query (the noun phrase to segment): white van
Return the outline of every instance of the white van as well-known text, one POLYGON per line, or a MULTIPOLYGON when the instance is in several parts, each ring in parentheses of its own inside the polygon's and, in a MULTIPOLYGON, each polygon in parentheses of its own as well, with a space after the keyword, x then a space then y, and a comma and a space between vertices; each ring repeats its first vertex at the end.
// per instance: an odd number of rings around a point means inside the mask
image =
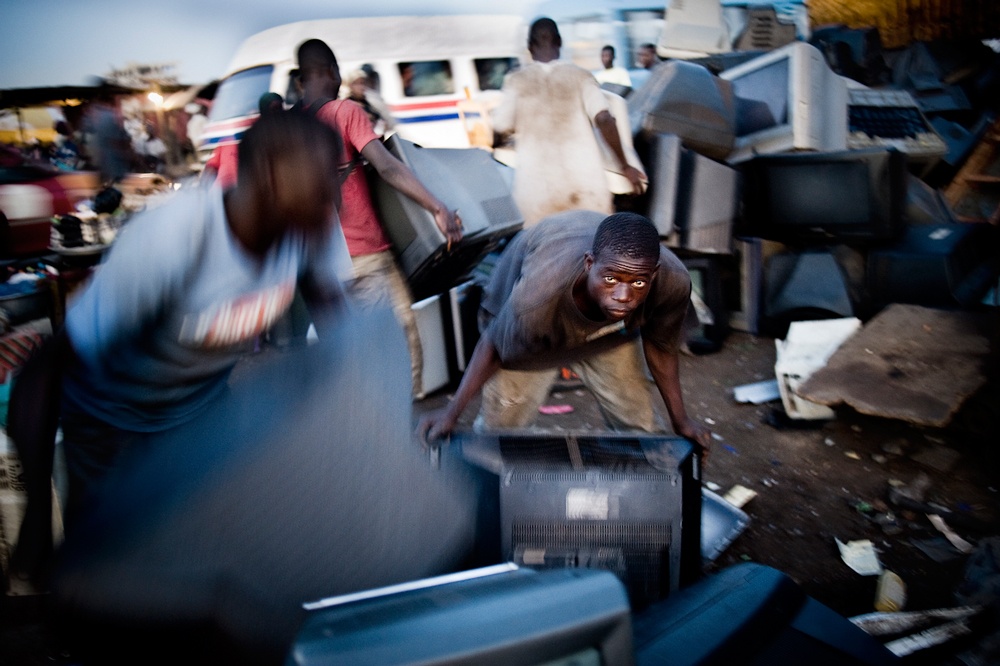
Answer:
POLYGON ((198 150, 205 158, 216 146, 237 141, 258 115, 258 98, 268 90, 282 95, 290 105, 300 98, 293 76, 298 45, 315 37, 327 43, 336 55, 342 75, 370 63, 380 79, 380 93, 397 121, 396 132, 403 138, 427 147, 470 147, 470 114, 462 112, 465 105, 486 109, 499 94, 504 75, 526 58, 527 25, 519 15, 449 15, 445 16, 343 18, 295 22, 265 30, 246 39, 235 54, 219 86, 198 150))

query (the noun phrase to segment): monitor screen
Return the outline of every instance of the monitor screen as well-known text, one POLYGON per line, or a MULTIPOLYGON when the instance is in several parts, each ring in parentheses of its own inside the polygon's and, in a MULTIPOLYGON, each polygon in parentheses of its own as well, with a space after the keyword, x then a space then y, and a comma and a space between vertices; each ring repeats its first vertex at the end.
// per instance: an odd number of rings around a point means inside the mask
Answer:
POLYGON ((789 59, 783 58, 732 80, 732 88, 737 101, 736 128, 736 136, 742 137, 767 128, 788 123, 789 69, 789 59))
POLYGON ((719 77, 732 85, 737 122, 735 146, 726 160, 731 163, 743 162, 757 155, 782 153, 797 150, 828 151, 847 149, 847 112, 848 100, 846 80, 831 70, 821 52, 806 42, 796 41, 720 72, 719 77))
POLYGON ((743 216, 739 225, 740 234, 785 242, 808 241, 842 242, 887 240, 897 237, 905 224, 905 205, 907 178, 905 154, 892 149, 872 149, 827 153, 794 153, 758 157, 743 165, 745 188, 743 216))

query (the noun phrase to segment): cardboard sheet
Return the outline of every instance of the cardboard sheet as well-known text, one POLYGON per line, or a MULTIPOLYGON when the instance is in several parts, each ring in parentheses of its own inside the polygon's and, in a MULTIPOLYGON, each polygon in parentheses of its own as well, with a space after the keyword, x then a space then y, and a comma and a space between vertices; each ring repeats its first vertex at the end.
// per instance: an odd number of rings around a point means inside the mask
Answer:
POLYGON ((808 400, 830 406, 846 404, 865 414, 900 419, 917 424, 938 427, 947 425, 966 399, 976 392, 986 381, 986 368, 995 349, 998 317, 995 313, 937 310, 914 305, 892 304, 873 318, 833 354, 824 367, 814 372, 797 390, 798 395, 808 400))

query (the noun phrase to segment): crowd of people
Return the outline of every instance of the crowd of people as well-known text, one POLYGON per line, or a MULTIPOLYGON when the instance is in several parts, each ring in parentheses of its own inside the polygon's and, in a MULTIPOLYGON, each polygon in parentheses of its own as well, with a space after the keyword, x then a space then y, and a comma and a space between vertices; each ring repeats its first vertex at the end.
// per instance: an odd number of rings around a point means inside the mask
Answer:
MULTIPOLYGON (((370 309, 391 309, 408 342, 412 398, 421 399, 422 352, 405 275, 400 270, 364 174, 367 168, 431 213, 450 252, 463 243, 462 217, 431 193, 412 170, 388 151, 381 139, 395 122, 378 97, 373 73, 361 69, 342 76, 332 45, 309 38, 296 51, 301 101, 290 108, 273 92, 260 98, 260 115, 238 144, 216 153, 201 184, 134 218, 66 314, 65 327, 25 366, 12 399, 9 433, 23 454, 27 474, 49 479, 56 422, 60 422, 70 487, 65 513, 68 529, 105 490, 104 482, 126 451, 133 455, 215 408, 226 395, 232 370, 267 333, 296 311, 298 336, 311 320, 322 340, 327 322, 370 309)), ((561 38, 555 22, 544 17, 531 24, 527 46, 533 60, 505 77, 502 102, 492 115, 498 142, 513 140, 518 161, 512 193, 524 217, 524 227, 503 249, 483 295, 481 336, 451 404, 421 420, 416 434, 427 443, 451 433, 466 407, 481 393, 481 408, 474 427, 487 430, 530 426, 559 369, 571 368, 596 395, 609 429, 676 433, 692 440, 707 455, 711 433, 685 413, 678 358, 690 312, 691 281, 682 263, 662 244, 652 222, 639 214, 617 211, 607 184, 598 141, 605 141, 637 194, 645 186, 645 174, 627 161, 618 127, 593 73, 560 59, 561 38), (667 408, 669 427, 659 416, 658 400, 667 408)), ((100 102, 88 120, 104 181, 114 182, 128 167, 129 136, 111 106, 100 102)), ((20 557, 13 562, 44 586, 48 564, 20 557)), ((613 73, 614 50, 605 48, 605 72, 613 73)), ((329 405, 329 422, 338 421, 338 405, 329 405)), ((163 155, 151 146, 147 158, 163 155)))

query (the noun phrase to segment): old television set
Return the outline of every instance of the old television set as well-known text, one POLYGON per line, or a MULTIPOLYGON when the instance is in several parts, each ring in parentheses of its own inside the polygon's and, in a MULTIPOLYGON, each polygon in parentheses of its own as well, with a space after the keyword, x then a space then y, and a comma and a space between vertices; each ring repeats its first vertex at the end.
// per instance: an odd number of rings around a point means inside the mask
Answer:
POLYGON ((738 227, 740 235, 757 237, 789 243, 805 242, 860 243, 887 241, 899 237, 905 225, 908 178, 906 155, 894 149, 872 149, 823 153, 792 153, 757 157, 743 165, 744 182, 743 213, 738 227))
POLYGON ((450 208, 459 211, 463 224, 463 240, 449 248, 431 213, 378 177, 374 177, 373 197, 415 299, 420 299, 441 293, 458 284, 482 257, 521 228, 524 220, 511 194, 512 175, 503 173, 511 168, 494 159, 490 153, 482 149, 426 148, 392 134, 386 141, 386 148, 409 167, 428 190, 450 208))
POLYGON ((634 663, 630 607, 623 586, 613 574, 605 571, 570 569, 539 571, 503 564, 305 604, 307 615, 285 663, 290 666, 349 665, 498 666, 510 664, 602 666, 634 663))
POLYGON ((677 60, 660 63, 654 67, 647 82, 627 99, 629 122, 633 134, 646 142, 653 143, 658 135, 669 134, 678 136, 685 147, 715 159, 726 159, 733 149, 737 124, 731 83, 714 75, 703 65, 677 60))
POLYGON ((699 461, 692 444, 684 438, 656 434, 571 432, 554 434, 525 431, 505 431, 452 437, 452 448, 457 445, 464 460, 498 477, 500 544, 500 559, 535 569, 592 568, 613 571, 625 585, 632 608, 642 608, 695 580, 701 575, 701 493, 699 461))
POLYGON ((733 229, 739 214, 742 181, 740 170, 683 147, 682 139, 672 134, 661 134, 656 137, 653 149, 650 195, 647 215, 654 223, 660 235, 672 246, 706 253, 731 254, 733 250, 733 229))
POLYGON ((758 154, 769 154, 797 150, 828 151, 846 150, 847 144, 848 118, 847 81, 830 69, 822 53, 808 43, 797 41, 721 72, 718 77, 731 83, 736 114, 736 136, 733 150, 727 160, 732 163, 742 162, 758 154))

